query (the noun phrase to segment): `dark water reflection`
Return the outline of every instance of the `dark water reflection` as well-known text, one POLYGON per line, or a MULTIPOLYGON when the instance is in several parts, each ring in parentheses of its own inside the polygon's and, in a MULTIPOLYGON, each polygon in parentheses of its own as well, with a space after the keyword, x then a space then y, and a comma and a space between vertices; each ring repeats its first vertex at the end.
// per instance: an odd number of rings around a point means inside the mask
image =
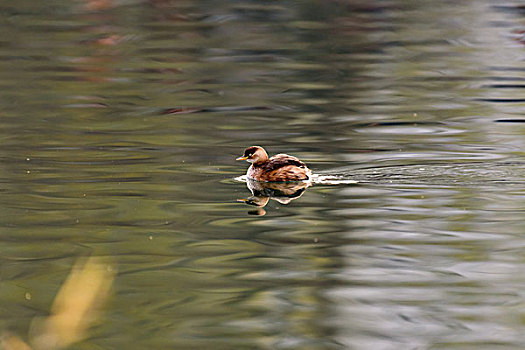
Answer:
POLYGON ((52 300, 77 257, 90 254, 114 257, 118 271, 113 296, 101 321, 76 348, 351 349, 522 349, 525 345, 523 254, 525 225, 523 92, 524 14, 521 3, 479 2, 384 1, 268 2, 202 1, 109 1, 0 2, 3 35, 0 41, 0 140, 1 250, 0 327, 26 336, 33 318, 47 314, 52 300), (250 144, 262 144, 272 153, 288 152, 305 160, 320 180, 287 205, 270 199, 259 217, 247 215, 250 208, 237 200, 251 195, 245 183, 234 180, 247 170, 233 159, 250 144))

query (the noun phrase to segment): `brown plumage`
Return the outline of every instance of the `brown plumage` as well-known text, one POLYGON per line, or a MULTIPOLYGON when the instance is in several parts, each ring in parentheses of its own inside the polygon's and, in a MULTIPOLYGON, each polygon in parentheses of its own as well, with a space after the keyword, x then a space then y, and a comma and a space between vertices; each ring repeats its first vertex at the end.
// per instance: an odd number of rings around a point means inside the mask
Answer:
POLYGON ((252 163, 247 172, 247 177, 256 181, 271 182, 281 182, 302 181, 309 180, 312 172, 307 168, 306 164, 301 161, 296 157, 285 154, 278 154, 270 158, 264 149, 259 146, 251 146, 246 149, 242 157, 237 158, 237 160, 245 160, 252 163))

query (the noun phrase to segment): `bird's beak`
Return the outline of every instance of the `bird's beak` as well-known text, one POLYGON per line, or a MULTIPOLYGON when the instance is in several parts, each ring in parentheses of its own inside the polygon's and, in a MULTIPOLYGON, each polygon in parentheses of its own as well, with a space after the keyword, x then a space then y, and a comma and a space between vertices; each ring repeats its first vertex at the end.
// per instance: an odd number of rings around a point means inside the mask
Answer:
POLYGON ((248 157, 247 156, 244 156, 236 158, 237 161, 240 161, 248 159, 248 157))

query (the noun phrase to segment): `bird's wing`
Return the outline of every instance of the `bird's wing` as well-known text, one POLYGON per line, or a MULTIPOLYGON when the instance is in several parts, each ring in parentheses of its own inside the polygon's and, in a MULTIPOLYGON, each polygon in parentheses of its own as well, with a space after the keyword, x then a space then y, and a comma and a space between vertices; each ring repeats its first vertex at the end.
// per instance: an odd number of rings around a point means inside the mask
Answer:
POLYGON ((296 157, 285 154, 278 154, 272 157, 271 157, 269 162, 267 163, 265 167, 265 171, 272 171, 289 165, 296 166, 302 168, 306 168, 306 164, 301 161, 297 158, 296 157))

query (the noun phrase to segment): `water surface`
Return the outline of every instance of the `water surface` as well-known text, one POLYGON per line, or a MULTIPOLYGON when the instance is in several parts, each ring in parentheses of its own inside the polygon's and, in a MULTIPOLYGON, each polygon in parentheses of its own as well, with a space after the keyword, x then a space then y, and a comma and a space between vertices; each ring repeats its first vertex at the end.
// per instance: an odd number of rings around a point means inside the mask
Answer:
POLYGON ((0 1, 0 12, 3 36, 0 40, 0 152, 1 328, 26 338, 33 320, 49 314, 51 302, 78 257, 89 255, 109 257, 117 271, 113 293, 98 324, 73 348, 182 349, 521 349, 525 346, 524 271, 525 143, 523 6, 518 2, 478 1, 474 2, 386 1, 265 2, 215 1, 60 1, 52 3, 0 1), (319 180, 287 204, 269 199, 262 216, 249 215, 255 208, 237 200, 252 195, 244 182, 235 180, 246 172, 247 164, 234 161, 251 144, 263 145, 271 154, 287 152, 305 160, 319 180))

